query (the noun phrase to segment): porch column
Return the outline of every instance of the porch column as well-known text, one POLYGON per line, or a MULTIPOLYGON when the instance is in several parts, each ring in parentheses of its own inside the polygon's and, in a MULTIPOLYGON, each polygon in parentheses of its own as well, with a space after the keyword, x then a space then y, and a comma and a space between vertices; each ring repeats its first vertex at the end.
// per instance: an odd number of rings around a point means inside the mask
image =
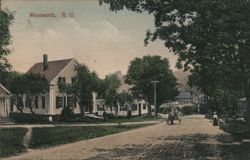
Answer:
POLYGON ((8 96, 6 100, 6 104, 7 112, 7 116, 9 116, 10 110, 10 96, 8 96))
POLYGON ((93 100, 92 98, 93 104, 93 110, 92 111, 93 113, 97 112, 97 108, 96 99, 97 95, 94 91, 92 94, 93 100))
POLYGON ((54 89, 54 85, 50 85, 49 92, 49 105, 48 114, 49 114, 53 115, 54 113, 55 96, 54 92, 55 94, 54 89))

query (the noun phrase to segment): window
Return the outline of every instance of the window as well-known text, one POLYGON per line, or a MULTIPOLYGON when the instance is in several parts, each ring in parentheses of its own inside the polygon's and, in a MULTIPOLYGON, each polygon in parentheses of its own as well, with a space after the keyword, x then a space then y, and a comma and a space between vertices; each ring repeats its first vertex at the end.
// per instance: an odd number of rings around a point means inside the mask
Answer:
POLYGON ((58 79, 58 83, 61 84, 65 84, 66 82, 66 78, 64 77, 59 77, 58 79))
POLYGON ((63 106, 63 97, 61 97, 57 96, 56 99, 56 108, 62 108, 63 106))
POLYGON ((146 108, 146 104, 144 102, 143 107, 144 111, 146 108))
POLYGON ((137 104, 133 104, 132 107, 133 112, 134 111, 137 110, 137 104))
POLYGON ((74 84, 76 83, 76 77, 72 77, 71 79, 71 83, 74 84))
POLYGON ((45 96, 40 97, 42 98, 42 108, 45 109, 45 96))
POLYGON ((38 97, 36 95, 35 100, 35 108, 38 108, 38 97))

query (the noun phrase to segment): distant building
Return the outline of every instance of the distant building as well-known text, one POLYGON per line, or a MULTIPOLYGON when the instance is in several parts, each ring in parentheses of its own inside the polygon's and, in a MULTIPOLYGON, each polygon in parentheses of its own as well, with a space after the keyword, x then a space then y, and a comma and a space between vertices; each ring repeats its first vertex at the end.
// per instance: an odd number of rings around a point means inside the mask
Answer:
POLYGON ((8 117, 9 113, 11 112, 10 103, 10 93, 1 83, 0 85, 0 117, 8 117))
MULTIPOLYGON (((58 86, 59 82, 62 83, 66 83, 70 84, 75 82, 75 77, 77 73, 75 69, 75 67, 79 64, 76 59, 68 59, 52 61, 48 61, 48 59, 47 55, 44 55, 43 60, 43 62, 40 62, 33 65, 27 72, 28 73, 32 73, 39 74, 45 77, 48 81, 50 86, 48 92, 35 99, 35 105, 33 109, 33 110, 36 114, 49 115, 57 115, 61 114, 62 109, 66 106, 74 108, 73 109, 74 113, 80 113, 80 108, 78 104, 74 98, 65 94, 59 92, 59 88, 58 86)), ((23 112, 26 113, 30 113, 30 109, 27 105, 27 96, 25 96, 24 99, 24 107, 23 112)), ((13 108, 13 104, 12 102, 12 106, 13 108)))
POLYGON ((176 97, 176 101, 179 107, 188 106, 193 106, 195 104, 194 101, 194 97, 192 93, 193 92, 187 91, 182 91, 184 92, 179 92, 181 93, 177 96, 176 97))

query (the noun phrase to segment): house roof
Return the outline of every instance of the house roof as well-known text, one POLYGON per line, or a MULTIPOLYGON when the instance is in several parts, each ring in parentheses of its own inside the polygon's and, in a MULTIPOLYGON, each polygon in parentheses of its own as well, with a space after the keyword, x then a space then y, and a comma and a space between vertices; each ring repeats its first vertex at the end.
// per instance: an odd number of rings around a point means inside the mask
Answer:
POLYGON ((9 94, 10 93, 1 83, 0 85, 0 95, 3 94, 9 94))
POLYGON ((118 91, 119 93, 124 92, 130 92, 130 90, 133 86, 126 83, 125 84, 124 76, 121 71, 118 71, 114 74, 116 74, 121 83, 121 85, 118 89, 118 91))
POLYGON ((186 91, 187 92, 179 92, 181 93, 177 96, 175 97, 178 99, 192 99, 193 98, 191 93, 186 91))
POLYGON ((74 59, 72 58, 70 59, 59 60, 53 61, 49 61, 48 63, 48 67, 44 72, 43 67, 43 62, 40 62, 33 65, 26 73, 32 73, 39 74, 43 76, 45 76, 45 77, 49 82, 55 78, 60 72, 62 70, 74 59))

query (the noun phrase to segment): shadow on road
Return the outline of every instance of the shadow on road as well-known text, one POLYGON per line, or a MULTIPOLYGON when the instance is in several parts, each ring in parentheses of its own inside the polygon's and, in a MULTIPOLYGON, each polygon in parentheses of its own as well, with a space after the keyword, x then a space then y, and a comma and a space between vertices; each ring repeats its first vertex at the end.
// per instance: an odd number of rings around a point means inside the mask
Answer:
POLYGON ((125 159, 154 160, 180 160, 185 159, 206 160, 212 160, 216 159, 225 160, 250 160, 250 144, 237 142, 229 135, 225 134, 214 136, 203 134, 194 134, 192 135, 173 136, 163 137, 157 140, 162 141, 158 144, 152 145, 145 144, 139 145, 126 145, 122 147, 109 150, 101 149, 96 149, 99 153, 97 156, 86 159, 88 160, 111 160, 125 159))

